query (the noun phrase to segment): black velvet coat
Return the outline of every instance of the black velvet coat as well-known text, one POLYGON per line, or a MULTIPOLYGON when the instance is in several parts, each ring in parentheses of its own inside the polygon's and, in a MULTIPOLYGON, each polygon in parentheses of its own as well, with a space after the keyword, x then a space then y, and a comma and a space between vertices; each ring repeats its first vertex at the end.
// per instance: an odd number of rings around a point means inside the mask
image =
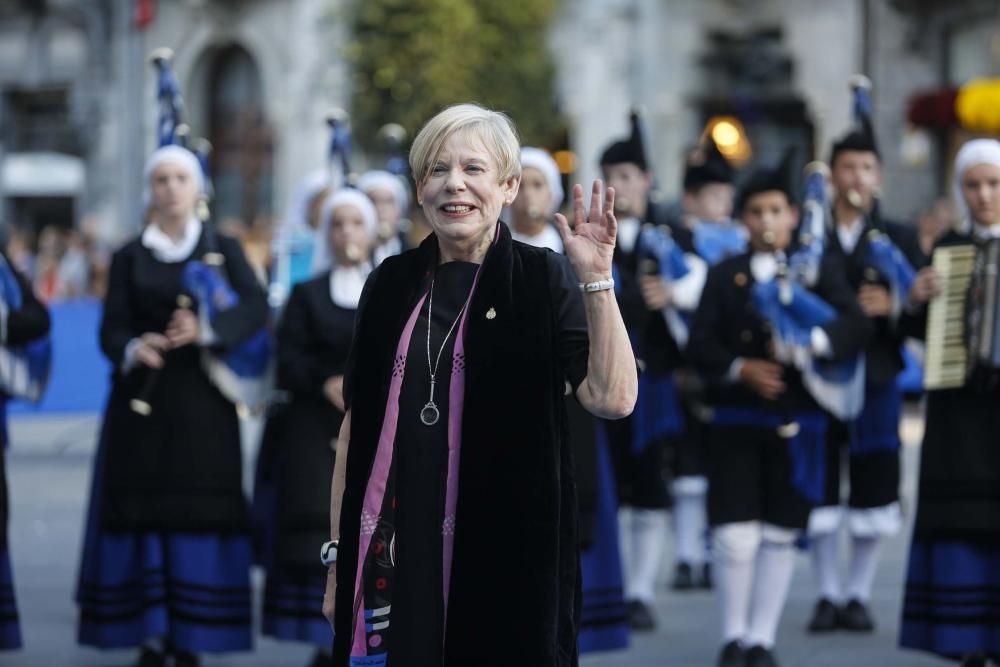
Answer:
MULTIPOLYGON (((564 666, 577 664, 577 631, 581 600, 572 455, 567 439, 564 400, 564 370, 560 367, 554 308, 549 294, 547 250, 513 243, 506 227, 500 224, 498 242, 489 250, 469 312, 465 342, 466 373, 457 518, 444 651, 444 665, 527 665, 564 666), (495 318, 485 317, 492 308, 495 318)), ((336 605, 334 663, 346 666, 350 648, 361 507, 382 424, 396 346, 423 277, 438 261, 437 239, 432 235, 417 249, 384 261, 369 287, 370 293, 358 318, 349 391, 352 425, 341 516, 336 605)))
POLYGON ((152 415, 142 416, 129 409, 130 400, 138 395, 150 371, 142 366, 123 373, 122 364, 129 341, 147 332, 163 332, 177 306, 177 297, 183 292, 182 273, 187 262, 201 258, 208 252, 220 252, 224 258, 223 270, 241 303, 218 315, 212 323, 220 353, 246 339, 265 325, 268 314, 266 297, 236 240, 215 233, 207 226, 189 259, 174 263, 161 262, 137 239, 127 244, 113 255, 100 332, 101 347, 114 369, 102 433, 103 463, 102 490, 102 528, 109 531, 165 530, 170 531, 244 532, 247 528, 247 508, 242 489, 240 435, 235 406, 218 391, 202 368, 200 347, 191 345, 168 352, 151 396, 152 415))

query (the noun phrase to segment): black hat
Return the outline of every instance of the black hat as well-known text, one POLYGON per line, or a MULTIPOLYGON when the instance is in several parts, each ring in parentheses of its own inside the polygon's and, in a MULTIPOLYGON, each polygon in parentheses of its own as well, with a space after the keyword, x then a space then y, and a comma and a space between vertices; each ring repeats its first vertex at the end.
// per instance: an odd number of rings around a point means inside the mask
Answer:
POLYGON ((648 170, 643 142, 639 114, 633 110, 630 114, 631 134, 628 139, 614 142, 605 149, 600 160, 600 167, 617 164, 628 163, 635 164, 644 171, 648 170))
POLYGON ((790 147, 785 150, 781 162, 774 168, 760 167, 753 170, 746 179, 740 189, 735 202, 735 209, 738 215, 752 196, 769 191, 779 191, 785 194, 790 204, 796 204, 797 200, 795 193, 795 157, 796 151, 794 147, 790 147))
POLYGON ((712 183, 732 184, 734 177, 734 169, 718 148, 714 140, 710 136, 705 146, 700 149, 701 156, 700 160, 692 160, 688 162, 685 172, 683 182, 684 192, 690 192, 695 191, 705 185, 712 183))
POLYGON ((850 131, 835 142, 832 147, 830 161, 831 167, 840 153, 846 151, 860 151, 874 153, 876 157, 880 157, 875 138, 872 120, 871 81, 863 75, 855 75, 851 81, 851 88, 853 100, 853 108, 854 124, 850 131))

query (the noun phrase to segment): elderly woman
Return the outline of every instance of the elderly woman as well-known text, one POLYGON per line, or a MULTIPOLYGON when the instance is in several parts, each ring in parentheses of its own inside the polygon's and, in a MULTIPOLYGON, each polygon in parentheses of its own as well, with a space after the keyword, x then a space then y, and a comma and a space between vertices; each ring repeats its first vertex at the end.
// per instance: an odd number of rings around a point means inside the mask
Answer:
POLYGON ((198 653, 243 650, 251 648, 250 549, 246 501, 242 490, 240 437, 236 406, 212 383, 203 365, 203 350, 224 353, 259 332, 268 317, 266 298, 236 241, 218 234, 199 220, 194 211, 203 184, 199 161, 188 150, 170 145, 154 152, 145 166, 145 196, 151 222, 139 236, 114 253, 99 340, 113 368, 112 385, 96 459, 77 599, 80 608, 79 643, 107 649, 144 646, 138 664, 144 667, 164 665, 170 652, 177 666, 199 665, 198 653), (182 302, 184 268, 195 259, 217 266, 239 297, 239 304, 218 314, 207 326, 182 302), (137 412, 130 406, 140 397, 151 410, 137 412))
POLYGON ((373 170, 365 173, 359 178, 357 186, 359 190, 366 194, 375 206, 378 220, 378 241, 372 252, 374 265, 378 266, 387 257, 399 254, 411 247, 407 235, 409 223, 406 217, 409 211, 410 194, 406 182, 400 177, 384 170, 373 170))
POLYGON ((367 258, 376 239, 376 209, 364 194, 355 189, 344 189, 327 198, 321 209, 319 239, 314 264, 320 275, 293 288, 277 330, 277 386, 287 394, 287 402, 278 406, 269 417, 264 444, 258 463, 257 506, 271 501, 267 513, 270 520, 261 533, 268 538, 264 558, 267 575, 264 599, 263 634, 282 640, 303 641, 317 646, 313 667, 330 664, 329 650, 333 637, 319 605, 325 589, 325 573, 316 567, 316 544, 324 542, 329 531, 330 472, 334 463, 334 446, 344 417, 343 378, 353 333, 355 316, 364 283, 372 267, 367 258))
POLYGON ((498 214, 517 194, 520 178, 518 141, 512 123, 505 115, 469 104, 449 107, 430 120, 416 137, 409 156, 420 204, 435 232, 419 248, 384 262, 369 280, 360 304, 346 392, 348 411, 338 441, 331 499, 331 540, 321 552, 330 568, 324 610, 335 627, 334 664, 457 665, 569 665, 577 663, 576 622, 580 597, 572 465, 564 431, 564 387, 568 380, 581 403, 597 416, 627 416, 634 404, 637 385, 634 357, 612 292, 611 263, 617 225, 613 213, 613 190, 602 197, 600 182, 595 182, 587 215, 580 186, 574 190, 575 229, 560 215, 557 219, 568 258, 512 241, 498 214))
MULTIPOLYGON (((1000 370, 977 365, 960 388, 928 391, 925 432, 922 446, 917 511, 910 551, 900 642, 903 647, 926 651, 957 660, 968 667, 980 667, 1000 661, 1000 627, 995 613, 1000 604, 1000 449, 996 445, 1000 424, 1000 370)), ((963 231, 950 230, 935 244, 935 249, 962 245, 975 247, 981 261, 986 244, 1000 244, 1000 142, 979 138, 966 143, 957 154, 954 168, 956 196, 967 218, 963 231)), ((940 278, 933 267, 922 268, 910 294, 908 326, 911 334, 922 338, 926 327, 927 301, 940 292, 940 278)))

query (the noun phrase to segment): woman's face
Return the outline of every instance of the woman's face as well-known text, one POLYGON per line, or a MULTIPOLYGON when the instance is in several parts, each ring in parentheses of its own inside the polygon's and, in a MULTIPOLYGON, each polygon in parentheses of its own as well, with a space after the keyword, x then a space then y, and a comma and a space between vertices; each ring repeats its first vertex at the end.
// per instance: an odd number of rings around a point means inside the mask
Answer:
POLYGON ((398 230, 398 226, 402 213, 396 198, 390 189, 382 187, 373 187, 364 192, 374 204, 378 218, 381 235, 388 237, 393 236, 398 230))
POLYGON ((961 179, 961 188, 963 196, 971 216, 976 223, 986 226, 1000 223, 1000 166, 985 163, 972 166, 965 171, 961 179))
POLYGON ((361 212, 354 206, 345 204, 337 207, 333 212, 330 224, 328 240, 330 253, 335 259, 336 264, 342 266, 357 264, 367 258, 370 252, 371 241, 361 212))
POLYGON ((530 167, 525 167, 522 171, 520 187, 516 198, 513 204, 513 208, 519 218, 537 220, 543 219, 548 215, 552 200, 551 191, 547 180, 540 170, 530 167))
POLYGON ((165 161, 154 170, 150 177, 150 184, 152 196, 151 207, 157 217, 172 219, 186 219, 193 216, 198 197, 197 184, 192 174, 183 166, 177 162, 165 161))
POLYGON ((497 162, 492 153, 478 140, 459 132, 451 135, 444 143, 436 159, 432 162, 425 178, 417 184, 418 200, 430 225, 441 243, 454 243, 463 244, 491 235, 503 206, 511 203, 517 195, 520 177, 513 177, 501 183, 497 162))

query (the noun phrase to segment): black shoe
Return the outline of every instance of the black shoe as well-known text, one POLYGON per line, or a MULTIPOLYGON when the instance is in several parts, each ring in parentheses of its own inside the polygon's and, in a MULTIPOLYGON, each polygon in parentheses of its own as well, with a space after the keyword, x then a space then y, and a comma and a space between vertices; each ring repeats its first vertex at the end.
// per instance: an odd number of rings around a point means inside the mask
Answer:
POLYGON ((646 604, 638 600, 632 600, 627 603, 629 622, 632 629, 638 631, 650 631, 656 628, 656 624, 655 617, 651 608, 646 604))
POLYGON ((672 585, 672 589, 676 591, 687 591, 695 588, 696 584, 691 565, 685 562, 679 562, 676 566, 672 585))
POLYGON ((983 655, 977 654, 966 656, 961 663, 961 667, 987 667, 987 660, 983 655))
POLYGON ((816 604, 812 618, 807 627, 808 631, 812 633, 817 633, 830 632, 837 629, 840 624, 840 610, 829 600, 825 598, 821 598, 816 604))
POLYGON ((737 640, 733 640, 724 645, 717 662, 717 667, 745 667, 746 663, 746 654, 742 647, 737 640))
POLYGON ((156 650, 150 647, 144 647, 141 652, 135 667, 165 667, 166 663, 166 655, 162 652, 156 650))
POLYGON ((754 646, 747 651, 746 656, 746 667, 780 667, 772 651, 762 646, 754 646))
POLYGON ((174 667, 200 667, 201 664, 200 659, 196 654, 184 651, 180 651, 175 654, 174 659, 174 667))
POLYGON ((316 651, 312 661, 309 663, 309 667, 333 667, 334 665, 332 654, 321 651, 316 651))
POLYGON ((707 590, 712 590, 714 587, 714 582, 711 563, 706 562, 703 566, 702 571, 702 577, 699 583, 701 588, 707 590))
POLYGON ((874 623, 867 608, 861 601, 855 599, 849 601, 841 614, 841 624, 845 629, 855 632, 870 632, 874 631, 874 623))

